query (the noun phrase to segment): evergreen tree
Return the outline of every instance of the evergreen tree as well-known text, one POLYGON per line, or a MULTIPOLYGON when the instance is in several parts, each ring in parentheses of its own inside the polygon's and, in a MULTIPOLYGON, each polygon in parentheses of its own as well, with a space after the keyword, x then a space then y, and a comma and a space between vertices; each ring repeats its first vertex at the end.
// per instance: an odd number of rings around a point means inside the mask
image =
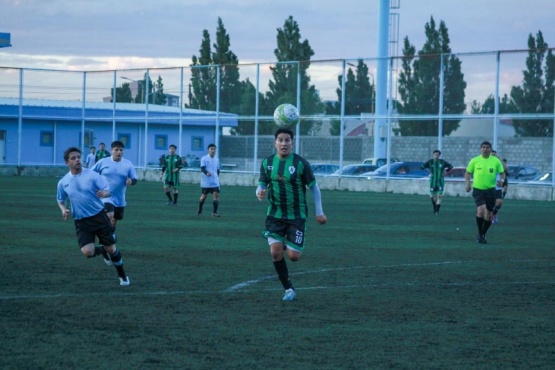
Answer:
MULTIPOLYGON (((133 102, 132 93, 130 89, 129 83, 123 83, 121 87, 116 87, 116 102, 121 103, 129 103, 133 102)), ((112 103, 114 98, 113 89, 111 89, 111 90, 111 101, 112 103)))
MULTIPOLYGON (((511 101, 517 113, 554 113, 554 107, 555 58, 551 49, 547 50, 549 45, 545 42, 541 31, 538 31, 535 39, 530 33, 528 40, 528 56, 526 60, 527 70, 523 71, 523 82, 522 86, 513 86, 510 93, 511 101)), ((521 120, 513 120, 513 125, 518 136, 537 136, 542 137, 553 136, 553 120, 526 119, 521 120)))
MULTIPOLYGON (((466 84, 461 68, 461 61, 455 56, 450 54, 448 30, 443 21, 441 21, 438 29, 432 16, 430 22, 425 25, 426 42, 418 54, 419 59, 415 59, 415 47, 410 44, 408 37, 405 37, 403 50, 402 69, 399 76, 399 91, 401 99, 398 109, 400 113, 407 114, 435 115, 439 114, 439 98, 441 61, 443 57, 443 72, 444 76, 443 97, 443 114, 462 114, 467 106, 464 102, 466 84)), ((439 120, 400 121, 398 133, 405 136, 433 136, 438 134, 438 128, 439 120)), ((450 120, 443 123, 443 134, 447 136, 459 126, 459 121, 450 120)))
MULTIPOLYGON (((310 63, 310 58, 315 54, 307 40, 301 41, 299 26, 292 16, 289 16, 283 27, 278 29, 277 40, 277 47, 274 52, 278 62, 275 66, 271 67, 273 79, 269 83, 269 90, 266 94, 265 100, 260 109, 262 115, 272 115, 275 108, 283 103, 297 104, 297 74, 300 73, 300 84, 301 104, 300 109, 301 115, 323 114, 325 108, 314 85, 310 85, 310 78, 307 73, 310 63)), ((300 128, 302 134, 307 134, 316 130, 321 123, 313 122, 303 122, 301 119, 300 128)), ((259 126, 259 133, 264 134, 272 134, 275 130, 274 125, 267 124, 259 126)))
POLYGON ((216 71, 213 65, 210 43, 210 36, 207 30, 204 30, 200 50, 199 49, 200 56, 193 55, 192 59, 191 78, 192 91, 191 104, 191 108, 207 110, 215 110, 216 106, 216 71))
POLYGON ((216 43, 213 44, 214 50, 212 54, 212 62, 220 67, 220 110, 233 113, 240 113, 241 89, 239 68, 238 67, 238 59, 234 53, 230 50, 230 38, 222 22, 221 18, 218 18, 218 25, 216 35, 216 43))
MULTIPOLYGON (((375 87, 370 83, 368 67, 361 58, 355 68, 356 72, 355 74, 350 66, 346 71, 345 88, 345 116, 360 116, 361 113, 374 113, 375 87)), ((339 87, 336 91, 339 101, 326 104, 326 114, 340 115, 341 111, 342 95, 342 74, 338 78, 339 87)), ((332 120, 330 130, 330 134, 334 136, 340 135, 340 120, 332 120)))

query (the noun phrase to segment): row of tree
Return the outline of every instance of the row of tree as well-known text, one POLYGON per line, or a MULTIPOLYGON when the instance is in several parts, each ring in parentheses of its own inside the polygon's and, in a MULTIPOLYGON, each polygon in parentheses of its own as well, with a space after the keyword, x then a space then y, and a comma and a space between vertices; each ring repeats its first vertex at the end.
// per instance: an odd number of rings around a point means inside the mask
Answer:
MULTIPOLYGON (((368 66, 360 59, 356 65, 349 64, 345 77, 345 94, 342 93, 343 75, 338 75, 337 101, 324 103, 307 73, 313 52, 308 40, 302 40, 298 23, 290 16, 281 28, 277 28, 277 48, 273 50, 277 63, 271 68, 272 76, 266 94, 259 93, 258 116, 271 116, 275 107, 283 103, 297 104, 298 74, 300 78, 301 115, 341 114, 342 95, 345 95, 345 115, 351 116, 375 112, 375 81, 370 82, 368 66)), ((425 26, 426 41, 419 53, 406 36, 404 40, 398 84, 399 99, 391 102, 399 113, 411 115, 435 115, 439 112, 440 90, 443 86, 443 114, 461 114, 466 110, 465 97, 466 84, 460 59, 451 53, 448 29, 442 20, 437 28, 433 16, 425 26), (443 85, 439 79, 443 70, 443 85)), ((238 58, 231 50, 231 41, 222 21, 219 17, 215 42, 211 42, 209 31, 204 30, 198 56, 193 54, 191 73, 191 89, 186 107, 207 110, 216 110, 218 78, 220 83, 219 98, 221 111, 232 112, 244 117, 251 117, 255 115, 256 86, 247 78, 241 81, 238 58)), ((522 86, 513 86, 510 93, 500 97, 499 113, 554 113, 555 59, 540 30, 535 38, 529 34, 527 57, 522 86)), ((147 97, 150 104, 166 104, 166 99, 161 76, 154 83, 146 73, 143 79, 138 82, 138 93, 133 97, 128 82, 116 89, 116 99, 120 102, 144 103, 147 97)), ((439 120, 435 119, 413 121, 401 120, 395 133, 404 136, 437 136, 439 120)), ((544 120, 523 119, 512 121, 518 136, 553 136, 553 125, 544 120)), ((472 101, 471 113, 493 113, 495 100, 491 94, 483 103, 472 101)), ((251 135, 255 132, 253 119, 243 119, 231 133, 241 135, 251 135)), ((301 134, 313 134, 320 129, 321 122, 312 121, 301 126, 301 134)), ((459 127, 459 121, 443 121, 443 134, 447 136, 459 127)), ((274 131, 272 125, 259 125, 259 134, 270 134, 274 131)), ((330 134, 339 136, 340 124, 338 120, 332 123, 330 134)))

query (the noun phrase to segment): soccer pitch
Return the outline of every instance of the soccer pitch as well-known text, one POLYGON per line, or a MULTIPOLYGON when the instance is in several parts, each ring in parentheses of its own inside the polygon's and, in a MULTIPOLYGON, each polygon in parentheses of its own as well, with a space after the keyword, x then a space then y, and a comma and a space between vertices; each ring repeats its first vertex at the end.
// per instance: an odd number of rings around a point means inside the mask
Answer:
POLYGON ((200 186, 182 185, 177 207, 167 207, 161 183, 140 182, 128 190, 124 219, 118 225, 118 242, 132 286, 121 288, 114 269, 105 265, 101 258, 87 259, 79 252, 72 220, 63 221, 55 199, 57 178, 0 177, 2 196, 0 200, 0 368, 11 369, 99 369, 245 369, 522 368, 550 369, 555 367, 555 254, 554 203, 506 200, 499 214, 500 223, 489 228, 486 245, 476 243, 475 207, 471 198, 444 197, 440 215, 434 216, 428 196, 330 191, 321 191, 328 224, 319 226, 312 216, 308 221, 306 247, 300 262, 287 262, 298 295, 294 302, 281 302, 283 292, 274 270, 266 241, 261 235, 267 203, 256 200, 254 187, 222 187, 218 219, 211 217, 211 197, 205 203, 203 216, 196 217, 200 186))

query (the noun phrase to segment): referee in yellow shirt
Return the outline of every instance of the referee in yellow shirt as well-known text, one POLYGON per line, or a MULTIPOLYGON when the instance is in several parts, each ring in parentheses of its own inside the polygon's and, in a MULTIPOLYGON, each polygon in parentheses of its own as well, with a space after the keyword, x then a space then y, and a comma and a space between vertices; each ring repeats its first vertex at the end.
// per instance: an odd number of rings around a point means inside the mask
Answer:
POLYGON ((491 155, 492 147, 490 141, 484 141, 480 146, 481 155, 471 159, 467 167, 465 175, 466 185, 466 193, 473 189, 472 195, 474 199, 477 211, 476 217, 476 221, 478 229, 478 235, 477 242, 481 244, 487 244, 485 236, 492 223, 491 219, 496 199, 496 180, 497 174, 500 174, 497 186, 502 186, 506 176, 502 162, 495 156, 491 155), (473 183, 471 187, 471 176, 473 176, 473 183))

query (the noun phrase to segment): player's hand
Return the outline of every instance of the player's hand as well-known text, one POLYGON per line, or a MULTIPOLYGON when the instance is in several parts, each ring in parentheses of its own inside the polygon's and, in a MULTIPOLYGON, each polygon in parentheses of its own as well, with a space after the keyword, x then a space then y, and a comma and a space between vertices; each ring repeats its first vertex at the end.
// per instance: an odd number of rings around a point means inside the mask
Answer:
POLYGON ((106 198, 110 196, 110 192, 106 190, 98 190, 96 193, 97 197, 100 198, 106 198))
POLYGON ((259 200, 260 201, 261 201, 266 198, 266 190, 261 190, 256 193, 257 197, 259 200))
POLYGON ((467 193, 470 192, 471 188, 471 186, 470 185, 466 185, 466 188, 465 189, 467 193))
POLYGON ((132 179, 131 178, 127 178, 126 181, 126 185, 131 185, 132 183, 132 179))
POLYGON ((62 211, 62 214, 63 220, 67 220, 69 218, 70 210, 68 209, 66 209, 62 211))
POLYGON ((324 215, 318 215, 317 217, 316 215, 316 219, 318 223, 318 224, 322 225, 327 223, 327 217, 324 215))

